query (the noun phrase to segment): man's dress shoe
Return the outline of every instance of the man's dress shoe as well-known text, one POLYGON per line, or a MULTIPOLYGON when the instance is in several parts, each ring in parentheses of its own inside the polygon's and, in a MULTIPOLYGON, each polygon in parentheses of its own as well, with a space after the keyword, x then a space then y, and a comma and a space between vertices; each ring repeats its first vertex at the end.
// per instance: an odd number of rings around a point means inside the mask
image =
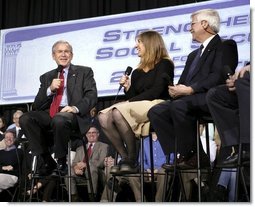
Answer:
MULTIPOLYGON (((222 163, 224 165, 232 165, 237 164, 238 160, 238 155, 240 154, 236 153, 226 158, 222 163)), ((242 151, 242 155, 241 160, 242 162, 247 161, 251 160, 250 159, 250 152, 246 151, 242 151)))
MULTIPOLYGON (((195 152, 191 152, 187 157, 180 156, 180 158, 177 158, 176 163, 177 170, 178 169, 193 169, 197 168, 197 154, 195 152)), ((210 165, 210 161, 208 156, 203 152, 201 152, 200 155, 200 167, 209 167, 210 165)), ((167 170, 173 170, 174 168, 174 164, 172 164, 166 163, 162 165, 162 169, 163 168, 167 170)))

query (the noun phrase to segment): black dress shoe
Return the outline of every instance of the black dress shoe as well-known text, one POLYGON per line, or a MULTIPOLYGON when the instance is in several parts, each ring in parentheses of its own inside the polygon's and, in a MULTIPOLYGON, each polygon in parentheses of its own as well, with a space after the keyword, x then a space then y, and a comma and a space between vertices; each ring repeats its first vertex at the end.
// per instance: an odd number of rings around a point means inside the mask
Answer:
POLYGON ((123 164, 120 166, 120 174, 134 174, 139 172, 139 169, 137 165, 123 164))
POLYGON ((139 171, 138 165, 136 161, 134 160, 129 159, 126 159, 122 160, 122 161, 120 165, 120 173, 123 174, 131 174, 138 173, 139 171))
MULTIPOLYGON (((178 167, 181 169, 193 169, 197 168, 197 154, 194 154, 191 158, 187 159, 186 159, 182 162, 178 164, 178 167)), ((206 153, 202 150, 200 154, 200 168, 205 168, 210 167, 210 162, 209 158, 206 153)))
POLYGON ((52 159, 46 159, 41 156, 38 156, 37 159, 38 164, 37 165, 36 175, 39 176, 46 176, 51 174, 57 166, 57 163, 52 159))
POLYGON ((209 193, 208 197, 208 201, 211 202, 226 202, 228 201, 227 197, 228 199, 228 193, 227 189, 223 186, 219 185, 217 185, 215 189, 211 192, 209 193))
MULTIPOLYGON (((177 161, 176 166, 179 169, 193 169, 197 168, 197 155, 194 151, 190 151, 186 157, 182 156, 179 157, 181 158, 177 158, 176 163, 177 161)), ((210 162, 209 158, 205 152, 203 151, 201 151, 200 156, 200 167, 203 168, 210 167, 210 162)), ((174 169, 174 165, 165 163, 165 164, 162 165, 162 169, 163 168, 167 170, 172 170, 174 169)))
POLYGON ((52 175, 58 175, 62 176, 67 175, 68 171, 68 167, 67 164, 63 163, 65 164, 57 164, 57 167, 54 171, 52 175))
MULTIPOLYGON (((238 153, 236 153, 226 158, 222 163, 224 165, 233 165, 237 164, 238 160, 238 153)), ((246 151, 242 151, 242 160, 241 160, 242 162, 249 161, 250 159, 250 152, 246 151)))
MULTIPOLYGON (((170 171, 174 170, 175 164, 175 163, 170 164, 172 163, 164 163, 161 167, 166 170, 169 171, 170 171)), ((176 165, 177 167, 180 163, 184 162, 184 157, 183 156, 179 156, 176 160, 176 165)))

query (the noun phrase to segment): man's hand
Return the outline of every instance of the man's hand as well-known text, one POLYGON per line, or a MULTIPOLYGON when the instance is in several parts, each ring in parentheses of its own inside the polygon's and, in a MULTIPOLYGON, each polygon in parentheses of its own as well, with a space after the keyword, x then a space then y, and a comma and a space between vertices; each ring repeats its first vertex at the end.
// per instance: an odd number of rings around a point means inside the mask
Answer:
POLYGON ((12 171, 13 170, 13 166, 9 165, 8 166, 4 166, 3 165, 2 170, 8 171, 12 171))
POLYGON ((226 80, 226 84, 230 92, 231 91, 235 91, 236 89, 234 85, 235 81, 239 78, 243 78, 245 72, 250 72, 250 65, 248 65, 235 72, 235 74, 229 77, 230 78, 226 80))
POLYGON ((104 161, 104 163, 105 167, 109 167, 114 165, 114 159, 110 156, 111 157, 106 157, 104 161))
POLYGON ((64 80, 62 79, 60 79, 56 78, 58 79, 53 79, 51 85, 50 84, 50 89, 52 92, 56 92, 57 88, 58 90, 60 86, 62 81, 64 80))
POLYGON ((76 175, 83 175, 84 171, 86 168, 86 163, 82 162, 78 162, 74 167, 74 171, 76 175))
POLYGON ((75 107, 71 106, 66 106, 59 112, 67 112, 74 113, 78 113, 75 107))
POLYGON ((183 84, 177 84, 179 85, 169 86, 168 87, 168 91, 170 96, 175 99, 176 98, 181 97, 179 96, 183 96, 192 95, 194 93, 193 89, 189 86, 181 85, 183 84))

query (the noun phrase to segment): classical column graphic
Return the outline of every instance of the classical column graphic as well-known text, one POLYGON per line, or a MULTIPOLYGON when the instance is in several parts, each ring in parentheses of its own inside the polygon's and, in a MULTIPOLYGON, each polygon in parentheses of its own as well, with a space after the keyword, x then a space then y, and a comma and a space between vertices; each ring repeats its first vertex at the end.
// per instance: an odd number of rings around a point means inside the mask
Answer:
POLYGON ((4 61, 2 71, 3 78, 2 79, 2 90, 3 98, 7 98, 9 97, 16 96, 17 94, 16 85, 15 87, 16 81, 16 61, 17 55, 21 46, 21 43, 19 42, 12 42, 14 43, 9 43, 5 45, 4 52, 4 61))

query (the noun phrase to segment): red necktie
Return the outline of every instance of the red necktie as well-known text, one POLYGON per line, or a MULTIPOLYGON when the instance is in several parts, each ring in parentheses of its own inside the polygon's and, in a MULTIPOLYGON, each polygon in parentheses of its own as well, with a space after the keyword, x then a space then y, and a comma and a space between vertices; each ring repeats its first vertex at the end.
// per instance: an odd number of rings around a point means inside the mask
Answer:
MULTIPOLYGON (((92 153, 92 149, 93 145, 94 144, 90 143, 88 149, 87 148, 87 153, 88 161, 92 153)), ((86 163, 86 157, 84 156, 83 162, 86 163)))
POLYGON ((92 154, 92 150, 93 144, 91 142, 90 144, 87 151, 88 158, 90 158, 91 154, 92 154))
POLYGON ((58 88, 51 104, 50 109, 50 116, 53 117, 58 111, 59 113, 59 108, 61 100, 63 95, 64 87, 64 70, 62 70, 60 74, 59 79, 63 80, 60 85, 59 90, 58 88))

